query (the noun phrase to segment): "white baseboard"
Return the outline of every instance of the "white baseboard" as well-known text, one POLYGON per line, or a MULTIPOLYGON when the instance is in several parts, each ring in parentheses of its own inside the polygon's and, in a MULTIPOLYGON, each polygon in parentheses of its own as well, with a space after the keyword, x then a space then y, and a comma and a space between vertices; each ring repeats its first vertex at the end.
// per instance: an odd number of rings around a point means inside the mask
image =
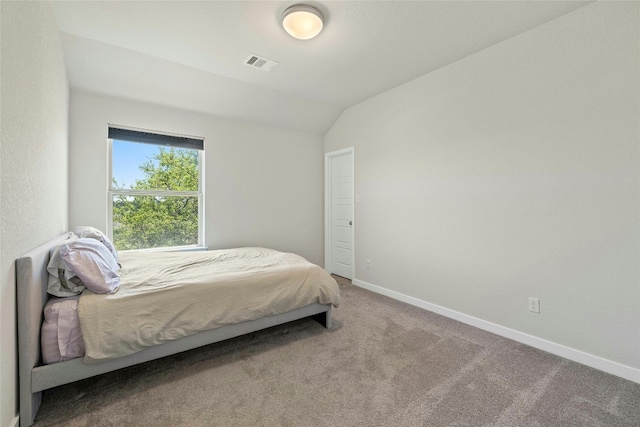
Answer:
POLYGON ((9 423, 8 426, 11 427, 19 427, 19 416, 15 416, 9 423))
POLYGON ((353 278, 352 283, 360 287, 447 317, 492 333, 511 339, 559 356, 620 377, 640 384, 640 369, 631 367, 578 350, 512 329, 462 313, 403 294, 353 278))

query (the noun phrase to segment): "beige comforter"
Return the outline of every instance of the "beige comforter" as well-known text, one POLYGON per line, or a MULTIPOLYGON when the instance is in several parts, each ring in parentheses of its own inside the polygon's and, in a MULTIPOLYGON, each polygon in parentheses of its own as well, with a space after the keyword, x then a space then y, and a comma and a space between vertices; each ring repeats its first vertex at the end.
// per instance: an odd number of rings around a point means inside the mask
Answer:
POLYGON ((80 299, 78 312, 86 349, 85 362, 90 363, 111 359, 135 353, 145 348, 221 326, 278 314, 314 303, 339 305, 340 300, 339 291, 335 280, 321 268, 296 255, 263 248, 241 248, 237 249, 193 252, 131 252, 121 254, 120 261, 122 265, 120 289, 115 294, 101 295, 85 290, 80 299))

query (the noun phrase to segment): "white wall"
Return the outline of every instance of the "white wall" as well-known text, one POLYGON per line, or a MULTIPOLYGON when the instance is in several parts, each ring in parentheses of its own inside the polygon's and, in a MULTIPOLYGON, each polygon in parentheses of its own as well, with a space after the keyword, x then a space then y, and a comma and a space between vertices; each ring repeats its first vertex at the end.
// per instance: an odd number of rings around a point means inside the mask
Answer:
POLYGON ((72 91, 70 106, 70 226, 89 225, 105 229, 107 221, 107 126, 111 124, 205 137, 205 244, 212 248, 224 248, 241 246, 264 246, 298 254, 321 266, 323 262, 323 140, 321 136, 259 125, 89 93, 72 91))
POLYGON ((14 263, 16 258, 66 230, 68 217, 68 88, 62 50, 56 24, 48 4, 41 2, 1 2, 1 99, 0 198, 0 318, 0 427, 11 427, 16 424, 18 411, 17 390, 16 297, 14 263))
POLYGON ((640 365, 639 189, 640 93, 639 3, 597 2, 347 109, 325 137, 325 152, 355 145, 355 187, 361 201, 355 205, 356 279, 587 353, 637 369, 640 365), (542 314, 527 312, 527 297, 540 297, 542 314), (365 269, 365 259, 371 259, 372 270, 365 269))

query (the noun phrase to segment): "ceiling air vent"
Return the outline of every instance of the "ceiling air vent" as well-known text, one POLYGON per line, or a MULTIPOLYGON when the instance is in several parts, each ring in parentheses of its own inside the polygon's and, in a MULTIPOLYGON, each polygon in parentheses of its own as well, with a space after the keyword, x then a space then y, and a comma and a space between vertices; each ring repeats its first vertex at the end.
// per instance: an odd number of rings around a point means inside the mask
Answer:
POLYGON ((245 65, 265 71, 269 71, 278 64, 278 62, 253 54, 251 54, 244 62, 245 65))

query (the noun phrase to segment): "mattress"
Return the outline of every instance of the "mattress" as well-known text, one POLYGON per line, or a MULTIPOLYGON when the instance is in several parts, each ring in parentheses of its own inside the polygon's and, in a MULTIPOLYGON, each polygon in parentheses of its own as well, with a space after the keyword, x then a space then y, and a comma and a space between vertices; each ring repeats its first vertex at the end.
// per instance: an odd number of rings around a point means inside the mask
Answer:
POLYGON ((51 297, 44 308, 44 321, 41 328, 41 346, 43 362, 45 364, 55 363, 83 356, 85 352, 85 348, 81 333, 78 312, 79 295, 65 298, 51 297))
POLYGON ((265 248, 252 247, 221 250, 186 252, 125 252, 120 254, 119 260, 122 266, 120 288, 114 294, 96 294, 87 289, 83 293, 78 306, 79 317, 86 350, 84 363, 94 363, 126 356, 156 345, 227 325, 234 324, 283 313, 312 304, 331 304, 337 307, 340 301, 338 285, 327 272, 298 255, 265 248))

